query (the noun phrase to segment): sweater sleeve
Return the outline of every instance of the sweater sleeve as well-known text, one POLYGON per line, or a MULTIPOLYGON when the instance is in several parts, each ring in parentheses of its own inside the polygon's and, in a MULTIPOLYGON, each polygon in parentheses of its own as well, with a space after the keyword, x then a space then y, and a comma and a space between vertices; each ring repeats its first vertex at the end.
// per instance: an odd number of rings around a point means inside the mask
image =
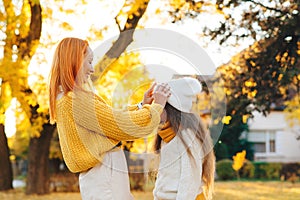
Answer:
POLYGON ((127 105, 127 110, 130 111, 134 111, 138 110, 138 108, 137 104, 133 104, 135 105, 127 105))
POLYGON ((72 105, 75 123, 79 126, 88 129, 92 132, 96 133, 109 138, 110 139, 122 141, 126 140, 130 140, 142 137, 151 134, 154 130, 159 125, 160 119, 160 115, 162 112, 163 108, 161 105, 154 103, 150 105, 144 105, 142 109, 129 111, 129 110, 114 109, 105 103, 101 98, 96 95, 92 93, 80 92, 73 97, 73 105, 72 105))

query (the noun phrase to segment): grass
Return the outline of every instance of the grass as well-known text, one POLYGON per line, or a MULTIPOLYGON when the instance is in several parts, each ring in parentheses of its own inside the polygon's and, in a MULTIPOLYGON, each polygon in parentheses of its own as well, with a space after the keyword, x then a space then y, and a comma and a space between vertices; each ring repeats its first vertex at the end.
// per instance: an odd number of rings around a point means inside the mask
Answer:
POLYGON ((214 199, 219 200, 276 200, 300 200, 300 183, 293 184, 289 182, 263 182, 257 181, 255 182, 217 182, 215 187, 216 194, 214 199))
MULTIPOLYGON (((289 182, 280 182, 278 181, 270 182, 252 181, 254 182, 244 181, 232 181, 228 182, 216 182, 215 187, 215 195, 214 200, 300 200, 300 182, 293 184, 289 182)), ((48 195, 39 196, 37 195, 25 195, 23 189, 17 189, 5 192, 0 192, 0 199, 7 200, 59 200, 81 200, 79 193, 52 193, 48 195)), ((146 192, 132 192, 136 200, 152 200, 152 188, 153 187, 149 186, 146 188, 146 192)))

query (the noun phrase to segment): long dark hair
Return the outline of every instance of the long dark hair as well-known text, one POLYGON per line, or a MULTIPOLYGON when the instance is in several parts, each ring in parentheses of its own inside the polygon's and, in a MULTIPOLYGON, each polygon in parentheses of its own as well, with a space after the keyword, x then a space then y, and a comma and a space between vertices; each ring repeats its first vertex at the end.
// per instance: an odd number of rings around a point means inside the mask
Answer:
MULTIPOLYGON (((185 113, 178 110, 172 106, 168 102, 165 107, 165 110, 167 114, 167 120, 169 121, 172 128, 176 134, 182 141, 186 148, 189 155, 192 155, 188 146, 183 139, 184 135, 182 135, 182 130, 190 129, 191 131, 195 133, 196 138, 199 140, 202 145, 202 151, 205 156, 202 165, 202 179, 204 183, 205 188, 204 189, 204 194, 206 197, 206 199, 211 199, 213 191, 214 183, 215 161, 215 157, 213 149, 213 144, 208 128, 206 128, 200 117, 194 113, 185 113)), ((162 139, 159 135, 157 135, 154 144, 154 149, 157 153, 161 147, 161 143, 162 139)))

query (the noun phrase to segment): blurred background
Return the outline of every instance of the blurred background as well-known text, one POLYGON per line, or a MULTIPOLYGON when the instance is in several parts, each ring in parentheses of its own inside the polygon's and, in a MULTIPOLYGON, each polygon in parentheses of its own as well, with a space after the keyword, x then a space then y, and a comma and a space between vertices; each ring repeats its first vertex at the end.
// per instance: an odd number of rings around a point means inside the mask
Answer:
MULTIPOLYGON (((101 48, 100 58, 95 60, 96 74, 102 74, 101 78, 93 77, 96 92, 114 107, 119 108, 141 101, 144 92, 153 81, 164 81, 175 77, 190 76, 196 77, 202 84, 204 89, 195 102, 194 108, 207 124, 215 143, 214 149, 217 159, 215 199, 257 199, 257 195, 264 199, 300 199, 300 178, 300 78, 300 2, 296 0, 127 0, 55 0, 51 1, 37 0, 1 0, 0 5, 0 173, 0 199, 80 199, 77 175, 69 172, 64 163, 60 149, 56 126, 49 123, 47 83, 53 51, 57 43, 64 37, 77 37, 88 40, 93 49, 101 48), (204 49, 211 61, 211 65, 204 63, 200 66, 192 66, 180 56, 168 52, 139 50, 125 51, 135 43, 135 31, 157 28, 182 34, 204 49), (127 30, 127 37, 121 37, 127 30)), ((157 157, 152 151, 153 135, 134 141, 124 142, 122 147, 125 151, 130 172, 131 187, 136 199, 152 199, 152 193, 157 167, 157 157)))

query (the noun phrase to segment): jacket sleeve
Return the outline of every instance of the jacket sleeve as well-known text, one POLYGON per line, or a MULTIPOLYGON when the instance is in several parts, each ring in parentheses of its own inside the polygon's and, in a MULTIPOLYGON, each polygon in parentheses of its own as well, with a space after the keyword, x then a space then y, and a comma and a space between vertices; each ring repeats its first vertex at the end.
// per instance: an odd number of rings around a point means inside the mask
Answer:
POLYGON ((114 109, 105 103, 101 98, 96 95, 91 93, 82 92, 73 97, 73 103, 72 108, 73 110, 75 123, 79 126, 83 127, 90 130, 90 131, 112 139, 121 141, 134 139, 146 136, 150 134, 158 127, 160 120, 160 115, 162 112, 163 108, 161 105, 154 103, 150 105, 144 105, 142 109, 136 110, 128 110, 114 109))

